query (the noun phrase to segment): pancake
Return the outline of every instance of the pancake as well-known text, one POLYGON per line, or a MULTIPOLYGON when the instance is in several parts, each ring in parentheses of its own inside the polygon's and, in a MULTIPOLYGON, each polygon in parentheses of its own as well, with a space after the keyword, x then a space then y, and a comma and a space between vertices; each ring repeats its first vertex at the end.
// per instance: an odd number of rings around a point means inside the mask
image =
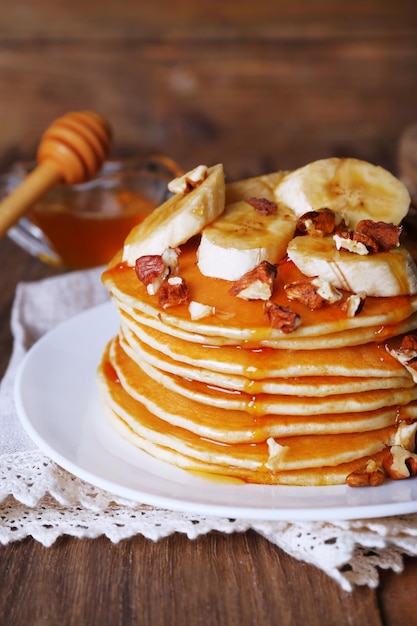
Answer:
POLYGON ((274 440, 276 445, 282 447, 282 458, 277 460, 275 455, 271 457, 268 440, 257 443, 236 443, 231 445, 198 436, 189 430, 169 424, 146 409, 144 405, 132 398, 118 382, 117 377, 109 375, 109 362, 105 355, 99 371, 99 380, 102 396, 109 411, 120 420, 119 427, 129 439, 134 440, 145 451, 149 450, 149 444, 165 450, 164 461, 175 456, 177 466, 194 469, 205 469, 209 466, 217 467, 217 473, 231 475, 246 481, 274 484, 280 482, 279 472, 335 466, 380 452, 386 446, 393 442, 396 428, 391 426, 373 431, 356 432, 345 435, 297 435, 281 440, 274 440), (269 470, 268 465, 273 463, 275 468, 269 470))
MULTIPOLYGON (((216 344, 222 339, 224 343, 254 345, 267 345, 278 348, 299 349, 302 345, 307 350, 312 339, 319 337, 323 346, 313 345, 317 347, 333 348, 333 334, 336 340, 345 337, 344 345, 364 344, 375 339, 375 334, 383 332, 383 339, 417 328, 417 316, 411 315, 417 312, 417 296, 404 296, 377 298, 367 297, 360 316, 348 317, 340 311, 340 306, 322 308, 319 314, 300 304, 292 303, 292 309, 302 317, 302 325, 291 333, 291 339, 280 331, 265 324, 262 301, 246 302, 229 294, 231 285, 229 281, 202 277, 196 265, 196 256, 198 241, 194 240, 182 247, 180 259, 182 277, 189 287, 190 299, 216 308, 216 314, 201 320, 191 320, 187 304, 181 304, 172 308, 160 309, 155 298, 139 285, 134 268, 119 263, 120 257, 115 259, 113 267, 105 272, 103 280, 118 305, 131 315, 147 316, 141 320, 149 319, 155 324, 160 323, 166 332, 182 331, 197 336, 196 341, 216 344)), ((288 300, 279 285, 300 281, 304 277, 290 261, 279 264, 278 286, 270 301, 283 306, 288 306, 288 300)))
MULTIPOLYGON (((220 407, 204 404, 165 388, 161 394, 161 384, 149 375, 125 353, 117 337, 110 343, 106 359, 108 370, 103 364, 103 372, 110 371, 113 379, 118 381, 126 392, 155 415, 173 425, 188 429, 201 436, 228 443, 247 441, 255 442, 264 440, 270 436, 291 436, 297 434, 315 434, 356 432, 364 430, 372 430, 395 424, 398 414, 398 405, 375 410, 350 413, 305 415, 275 414, 264 414, 259 416, 229 407, 227 411, 220 407)), ((417 402, 407 405, 407 409, 417 410, 417 402)), ((407 413, 408 419, 412 413, 407 413)))
MULTIPOLYGON (((122 260, 122 252, 115 257, 103 275, 103 282, 109 292, 120 319, 119 331, 105 349, 98 371, 98 385, 105 415, 115 429, 135 446, 163 461, 187 470, 218 475, 247 483, 299 485, 343 484, 352 472, 362 471, 369 459, 381 466, 392 446, 404 445, 404 425, 411 442, 417 419, 417 387, 414 372, 394 357, 404 337, 417 329, 417 295, 366 297, 358 315, 347 315, 344 306, 351 294, 341 289, 341 300, 313 310, 301 302, 291 301, 290 306, 302 322, 290 332, 284 332, 268 323, 263 300, 244 300, 230 293, 231 281, 202 275, 197 264, 199 234, 180 245, 179 274, 189 290, 187 301, 165 308, 139 279, 135 269, 122 260), (189 301, 201 303, 211 312, 197 319, 190 315, 189 301)), ((306 278, 286 256, 279 263, 270 302, 285 308, 290 304, 283 286, 306 278)), ((283 177, 279 173, 230 186, 226 192, 226 202, 242 201, 250 190, 264 189, 264 198, 272 199, 274 186, 283 177)))
MULTIPOLYGON (((189 364, 185 364, 172 358, 140 341, 130 330, 122 325, 120 332, 120 340, 124 351, 140 366, 145 362, 157 370, 173 375, 177 378, 186 379, 215 386, 222 389, 249 393, 251 396, 262 393, 266 394, 308 396, 326 396, 347 393, 354 393, 376 389, 388 389, 413 387, 414 383, 410 375, 401 367, 396 376, 353 376, 343 375, 312 376, 280 377, 272 375, 264 379, 255 379, 245 376, 220 373, 217 367, 213 370, 207 367, 202 367, 201 362, 197 360, 198 366, 194 365, 195 361, 189 364)), ((155 370, 153 377, 159 377, 155 370)))
MULTIPOLYGON (((196 364, 205 369, 226 374, 233 374, 248 377, 252 380, 277 377, 283 378, 316 376, 387 377, 405 376, 404 368, 399 362, 388 354, 385 346, 379 343, 373 343, 352 347, 346 347, 342 350, 316 349, 312 360, 310 350, 280 350, 278 360, 276 350, 264 346, 252 349, 239 346, 222 346, 221 350, 214 346, 194 341, 195 335, 187 340, 183 337, 174 336, 147 324, 143 324, 127 314, 123 308, 119 308, 121 327, 130 340, 167 356, 177 363, 196 364), (356 367, 351 367, 354 361, 356 367)), ((398 341, 386 341, 387 345, 391 347, 398 345, 398 341)))

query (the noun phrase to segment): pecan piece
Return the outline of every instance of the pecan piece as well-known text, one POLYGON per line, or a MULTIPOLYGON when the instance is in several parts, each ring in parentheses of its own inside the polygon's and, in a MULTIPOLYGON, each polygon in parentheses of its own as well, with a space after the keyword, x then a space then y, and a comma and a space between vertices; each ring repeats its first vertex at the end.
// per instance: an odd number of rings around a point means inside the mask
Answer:
POLYGON ((136 259, 135 266, 135 271, 138 278, 146 287, 149 295, 155 295, 161 286, 163 282, 168 276, 176 273, 178 268, 178 259, 180 252, 179 248, 169 248, 164 251, 162 255, 145 255, 136 259))
POLYGON ((352 294, 341 304, 341 308, 346 314, 350 318, 354 317, 360 313, 362 309, 365 302, 366 296, 366 292, 361 291, 356 294, 352 294))
POLYGON ((308 279, 288 284, 284 286, 287 296, 289 300, 296 300, 307 306, 313 310, 320 308, 327 303, 331 304, 341 299, 342 295, 331 283, 316 276, 315 278, 308 279))
POLYGON ((378 245, 376 241, 369 235, 365 232, 354 231, 353 236, 353 241, 357 242, 365 246, 369 253, 375 253, 379 251, 378 245))
POLYGON ((278 208, 276 203, 265 198, 251 197, 245 200, 246 203, 252 206, 259 215, 273 215, 277 213, 277 208, 278 208))
POLYGON ((364 235, 373 240, 377 248, 377 251, 387 251, 400 245, 399 240, 403 227, 381 221, 376 222, 368 219, 360 220, 356 226, 354 237, 355 236, 364 235))
POLYGON ((319 309, 325 304, 325 300, 318 292, 317 287, 313 285, 311 280, 303 280, 287 284, 284 287, 287 296, 289 300, 295 300, 305 305, 312 310, 319 309))
POLYGON ((365 487, 369 486, 373 487, 381 485, 386 480, 386 472, 383 467, 379 466, 374 459, 369 459, 365 465, 350 473, 346 478, 347 485, 351 487, 365 487))
POLYGON ((349 229, 343 217, 340 222, 335 226, 334 234, 337 234, 342 237, 347 235, 349 231, 349 229))
POLYGON ((268 300, 264 305, 264 314, 267 321, 272 327, 280 330, 286 334, 293 332, 300 324, 301 320, 300 316, 288 307, 284 307, 268 300))
POLYGON ((412 375, 413 379, 417 382, 417 357, 413 357, 413 358, 408 360, 407 365, 408 370, 412 375))
POLYGON ((406 335, 403 339, 401 345, 397 349, 386 347, 387 351, 400 363, 404 366, 406 370, 410 373, 415 383, 417 383, 417 339, 412 335, 406 335))
POLYGON ((160 281, 162 283, 166 275, 166 267, 161 255, 145 255, 138 258, 135 263, 135 270, 137 278, 147 287, 156 281, 160 281))
POLYGON ((402 338, 401 345, 401 350, 405 352, 408 351, 417 355, 417 337, 413 335, 406 335, 402 338))
POLYGON ((192 320, 196 320, 211 316, 215 314, 215 307, 202 303, 195 301, 190 301, 188 309, 192 320))
POLYGON ((188 302, 188 290, 185 282, 181 277, 177 276, 166 279, 160 288, 158 298, 158 304, 164 309, 188 302))
POLYGON ((296 227, 301 234, 305 234, 316 237, 323 237, 334 232, 336 225, 336 217, 334 212, 330 209, 326 208, 307 212, 298 218, 296 227))
POLYGON ((402 479, 417 475, 417 455, 411 452, 402 446, 400 445, 392 445, 383 459, 383 466, 387 474, 391 479, 396 480, 402 479))
POLYGON ((243 275, 239 280, 234 283, 233 287, 229 290, 229 294, 245 300, 267 300, 271 297, 275 280, 277 273, 277 266, 272 264, 267 261, 263 261, 253 269, 243 275))
POLYGON ((394 439, 394 445, 400 445, 404 448, 411 451, 411 452, 415 452, 416 446, 417 421, 413 421, 409 422, 405 421, 400 421, 398 424, 394 439))
POLYGON ((339 250, 343 249, 349 252, 354 253, 361 255, 365 255, 369 254, 369 250, 363 242, 359 241, 353 239, 353 235, 350 231, 345 234, 341 234, 335 233, 333 236, 336 245, 336 249, 339 250))

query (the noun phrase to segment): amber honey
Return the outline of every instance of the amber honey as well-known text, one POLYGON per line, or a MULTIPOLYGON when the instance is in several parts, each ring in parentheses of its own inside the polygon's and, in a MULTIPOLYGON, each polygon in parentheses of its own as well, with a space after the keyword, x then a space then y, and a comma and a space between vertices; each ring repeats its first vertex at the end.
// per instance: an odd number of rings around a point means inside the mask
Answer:
POLYGON ((156 206, 156 202, 137 192, 123 192, 114 194, 114 202, 110 211, 105 210, 97 200, 86 211, 72 210, 72 207, 64 204, 39 204, 31 212, 31 219, 42 231, 49 241, 52 247, 62 260, 63 264, 73 269, 82 269, 102 265, 108 263, 122 245, 130 230, 144 218, 156 206))
MULTIPOLYGON (((175 163, 162 157, 155 157, 145 161, 125 160, 107 161, 96 176, 84 183, 73 185, 60 184, 55 186, 32 206, 28 214, 9 230, 9 236, 29 253, 49 264, 61 266, 71 269, 82 269, 107 264, 122 246, 130 230, 167 199, 167 185, 177 172, 175 163)), ((9 194, 21 184, 27 174, 31 172, 34 164, 17 164, 10 172, 0 177, 0 198, 9 194)))

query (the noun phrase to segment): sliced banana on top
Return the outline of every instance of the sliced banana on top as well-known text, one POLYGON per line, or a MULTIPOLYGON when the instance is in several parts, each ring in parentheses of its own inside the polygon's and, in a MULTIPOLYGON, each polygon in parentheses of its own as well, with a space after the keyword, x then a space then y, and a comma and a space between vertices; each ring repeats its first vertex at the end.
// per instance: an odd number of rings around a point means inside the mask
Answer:
POLYGON ((388 297, 403 295, 413 295, 417 293, 417 268, 411 256, 405 248, 401 246, 385 252, 381 252, 364 256, 344 250, 337 251, 333 237, 317 238, 306 236, 298 236, 293 239, 288 246, 288 256, 303 274, 310 277, 318 276, 322 279, 328 281, 337 288, 355 293, 364 292, 369 296, 388 297))
POLYGON ((265 198, 271 201, 275 201, 275 188, 287 173, 286 171, 279 171, 227 183, 226 186, 226 205, 231 204, 240 200, 244 200, 250 197, 265 198))
POLYGON ((265 260, 273 264, 277 262, 285 256, 288 243, 294 235, 296 226, 296 217, 292 212, 276 206, 276 212, 268 214, 258 214, 253 205, 242 200, 228 205, 222 215, 203 229, 197 255, 198 259, 197 264, 201 272, 205 276, 233 281, 238 279, 247 272, 253 269, 260 263, 265 260))
POLYGON ((207 176, 187 193, 177 193, 147 216, 145 220, 132 229, 124 243, 122 260, 133 267, 137 258, 147 255, 161 254, 168 248, 174 248, 184 243, 199 232, 208 224, 223 212, 225 204, 225 182, 223 164, 219 164, 207 169, 207 176))
POLYGON ((325 208, 331 209, 344 219, 349 228, 354 228, 359 221, 363 219, 399 224, 408 212, 410 201, 410 196, 404 184, 389 172, 383 168, 355 158, 327 158, 310 163, 286 175, 277 186, 275 190, 275 200, 292 209, 297 216, 310 211, 325 208))

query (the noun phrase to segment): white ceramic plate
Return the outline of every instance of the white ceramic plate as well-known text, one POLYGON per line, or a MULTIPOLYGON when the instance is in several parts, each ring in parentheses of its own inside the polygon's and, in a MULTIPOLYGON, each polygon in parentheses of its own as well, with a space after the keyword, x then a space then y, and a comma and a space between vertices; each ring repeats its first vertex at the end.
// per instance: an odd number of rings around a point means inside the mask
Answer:
POLYGON ((20 419, 29 435, 42 451, 61 466, 85 481, 118 495, 135 501, 160 507, 192 513, 258 520, 329 520, 377 517, 417 512, 417 479, 412 479, 387 483, 377 488, 352 489, 345 486, 325 487, 300 487, 266 486, 224 483, 200 477, 161 462, 138 450, 119 436, 107 423, 101 411, 95 380, 95 372, 106 342, 117 332, 118 324, 116 313, 110 303, 92 309, 62 324, 46 335, 28 352, 18 372, 15 388, 15 402, 20 419))

